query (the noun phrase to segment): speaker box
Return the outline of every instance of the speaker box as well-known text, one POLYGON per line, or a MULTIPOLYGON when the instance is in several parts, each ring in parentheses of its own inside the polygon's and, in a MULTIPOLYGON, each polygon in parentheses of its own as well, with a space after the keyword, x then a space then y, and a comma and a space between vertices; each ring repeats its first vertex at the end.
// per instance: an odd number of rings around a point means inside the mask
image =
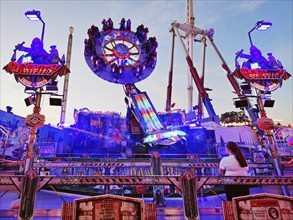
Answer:
POLYGON ((51 98, 49 99, 50 105, 55 106, 61 106, 62 104, 62 99, 58 98, 51 98))
POLYGON ((32 96, 29 97, 25 99, 24 99, 26 106, 29 106, 35 103, 35 98, 32 96))
POLYGON ((244 90, 251 90, 251 86, 247 84, 242 84, 244 85, 240 85, 241 89, 244 90))
POLYGON ((264 105, 264 107, 273 107, 274 105, 275 100, 265 100, 264 105))
POLYGON ((246 99, 242 100, 238 100, 234 101, 234 104, 236 108, 238 108, 247 107, 248 105, 248 100, 246 99))

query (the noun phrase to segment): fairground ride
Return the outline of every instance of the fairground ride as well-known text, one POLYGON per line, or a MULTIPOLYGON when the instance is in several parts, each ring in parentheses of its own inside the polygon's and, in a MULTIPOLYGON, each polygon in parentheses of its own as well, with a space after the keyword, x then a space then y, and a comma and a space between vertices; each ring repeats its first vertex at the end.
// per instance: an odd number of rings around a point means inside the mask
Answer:
MULTIPOLYGON (((156 50, 158 43, 155 37, 148 38, 149 29, 142 24, 136 28, 135 32, 131 30, 131 20, 121 19, 119 28, 114 28, 112 18, 102 20, 103 26, 101 30, 96 26, 92 25, 88 32, 89 38, 85 40, 85 45, 84 56, 87 63, 91 70, 99 77, 111 83, 118 84, 122 84, 126 95, 125 100, 128 107, 129 116, 133 115, 143 131, 144 135, 138 139, 143 139, 142 142, 151 145, 169 145, 175 143, 185 136, 184 132, 178 130, 168 129, 161 122, 156 111, 149 98, 146 92, 142 92, 136 88, 135 83, 145 79, 152 73, 156 65, 157 58, 157 54, 156 50)), ((130 129, 135 131, 135 128, 130 129)))
MULTIPOLYGON (((193 89, 190 75, 197 87, 199 93, 197 115, 194 115, 194 121, 197 120, 202 123, 211 121, 219 124, 219 119, 214 110, 207 92, 204 86, 205 65, 206 47, 208 42, 214 51, 221 63, 222 67, 227 74, 227 77, 233 88, 238 100, 239 105, 235 102, 236 107, 240 107, 246 110, 250 117, 252 122, 262 137, 265 145, 274 161, 278 175, 282 177, 282 171, 279 164, 278 157, 278 147, 272 133, 274 126, 273 120, 267 117, 264 107, 267 107, 264 101, 269 101, 265 95, 281 87, 283 80, 287 80, 291 76, 283 67, 280 61, 275 58, 272 53, 268 53, 268 60, 262 56, 261 52, 252 42, 250 34, 254 29, 265 29, 273 24, 263 21, 257 22, 253 29, 248 33, 251 45, 250 50, 250 55, 243 54, 243 50, 237 52, 235 60, 236 66, 236 70, 232 72, 214 42, 213 37, 214 29, 203 30, 195 26, 193 14, 193 0, 187 0, 187 16, 186 23, 173 22, 170 31, 172 33, 171 56, 171 61, 167 91, 166 111, 170 111, 171 107, 172 87, 174 52, 174 46, 175 36, 177 37, 183 50, 190 72, 188 72, 189 81, 188 90, 188 108, 190 113, 192 110, 192 93, 193 89), (192 61, 193 53, 193 41, 202 43, 203 47, 202 56, 202 73, 200 77, 192 61), (241 68, 237 60, 239 57, 248 59, 241 68), (254 105, 250 101, 250 97, 256 98, 257 102, 258 111, 255 111, 254 105), (254 87, 256 92, 255 96, 247 94, 247 90, 250 90, 250 87, 254 87), (208 112, 208 118, 203 118, 203 104, 208 112), (237 78, 244 80, 246 87, 237 82, 237 78), (186 40, 187 48, 182 39, 186 40), (180 34, 180 30, 185 34, 180 34), (246 88, 248 85, 249 89, 246 88)), ((283 188, 284 193, 288 194, 285 188, 283 188)))

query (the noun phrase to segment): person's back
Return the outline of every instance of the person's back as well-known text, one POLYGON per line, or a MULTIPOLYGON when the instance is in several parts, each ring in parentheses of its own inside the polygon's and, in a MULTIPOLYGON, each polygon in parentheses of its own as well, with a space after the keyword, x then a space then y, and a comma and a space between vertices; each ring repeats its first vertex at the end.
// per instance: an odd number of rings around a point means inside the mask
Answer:
MULTIPOLYGON (((220 175, 231 176, 247 176, 248 174, 248 165, 242 152, 236 143, 232 142, 228 142, 226 145, 226 150, 229 155, 229 156, 222 158, 219 165, 219 171, 220 175)), ((224 185, 225 190, 226 192, 226 196, 228 201, 232 201, 232 198, 240 196, 249 195, 249 187, 246 185, 224 185)))
POLYGON ((241 167, 235 156, 236 155, 229 155, 228 157, 224 157, 221 161, 219 166, 221 170, 222 169, 225 170, 225 176, 247 176, 248 168, 248 166, 244 167, 241 167))

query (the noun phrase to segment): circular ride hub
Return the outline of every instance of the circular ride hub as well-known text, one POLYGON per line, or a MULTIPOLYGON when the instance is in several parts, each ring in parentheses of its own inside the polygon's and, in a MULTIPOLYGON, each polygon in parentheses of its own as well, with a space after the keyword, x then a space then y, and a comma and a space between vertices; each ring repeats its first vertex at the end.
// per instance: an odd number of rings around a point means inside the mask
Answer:
POLYGON ((154 37, 147 38, 148 29, 142 24, 136 28, 136 32, 131 31, 131 22, 129 18, 126 23, 126 19, 122 18, 120 24, 120 28, 114 29, 111 18, 102 20, 103 27, 101 32, 97 26, 92 25, 90 29, 88 29, 88 34, 89 38, 85 40, 85 48, 84 53, 85 59, 88 65, 95 74, 101 78, 109 82, 119 84, 124 84, 135 83, 145 79, 152 73, 156 65, 157 57, 156 49, 158 45, 156 38, 154 37))

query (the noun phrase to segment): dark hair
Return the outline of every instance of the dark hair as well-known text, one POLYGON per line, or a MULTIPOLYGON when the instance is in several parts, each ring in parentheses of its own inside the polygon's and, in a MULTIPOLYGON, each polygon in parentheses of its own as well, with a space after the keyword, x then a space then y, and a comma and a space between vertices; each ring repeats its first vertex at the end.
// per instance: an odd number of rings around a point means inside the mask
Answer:
POLYGON ((248 166, 248 165, 245 158, 243 153, 235 142, 228 142, 226 145, 226 146, 235 156, 241 167, 245 167, 248 166))

